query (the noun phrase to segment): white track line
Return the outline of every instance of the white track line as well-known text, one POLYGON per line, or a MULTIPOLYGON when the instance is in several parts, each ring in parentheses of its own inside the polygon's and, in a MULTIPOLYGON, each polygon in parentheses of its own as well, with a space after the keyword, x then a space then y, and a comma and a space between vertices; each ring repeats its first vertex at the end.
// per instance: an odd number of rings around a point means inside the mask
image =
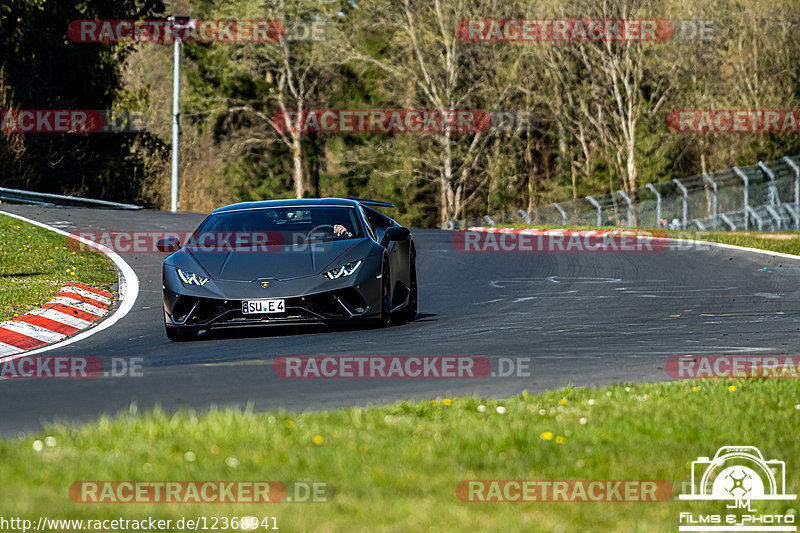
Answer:
MULTIPOLYGON (((672 242, 708 245, 726 249, 743 251, 776 257, 786 258, 792 260, 800 260, 800 255, 796 255, 735 245, 707 241, 697 240, 681 239, 669 237, 655 237, 658 238, 665 238, 672 242)), ((527 228, 498 228, 476 227, 470 227, 467 231, 494 233, 511 232, 515 230, 519 231, 523 231, 527 228)), ((582 230, 558 230, 561 231, 584 231, 582 230)), ((551 230, 535 230, 542 232, 551 230)))
POLYGON ((713 246, 726 249, 734 250, 747 251, 747 252, 784 258, 792 260, 800 260, 800 256, 778 252, 741 246, 706 241, 694 240, 676 239, 670 238, 671 241, 677 242, 701 244, 713 246))
MULTIPOLYGON (((37 354, 77 342, 110 327, 128 314, 134 305, 139 293, 139 280, 133 269, 115 252, 107 247, 80 236, 77 240, 96 249, 108 257, 115 265, 120 272, 119 281, 120 305, 110 315, 95 326, 78 333, 61 341, 29 351, 20 354, 3 357, 0 361, 4 361, 37 354)), ((52 232, 71 238, 76 237, 67 232, 52 226, 8 212, 0 211, 0 213, 45 229, 52 232)), ((0 345, 0 355, 4 347, 0 345)))

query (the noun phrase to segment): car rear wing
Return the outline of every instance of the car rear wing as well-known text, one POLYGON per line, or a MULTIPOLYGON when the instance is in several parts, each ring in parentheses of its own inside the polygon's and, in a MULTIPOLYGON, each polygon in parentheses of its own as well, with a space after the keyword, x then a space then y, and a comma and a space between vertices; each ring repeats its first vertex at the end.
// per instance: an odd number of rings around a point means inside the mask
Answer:
POLYGON ((358 202, 365 205, 371 206, 382 207, 395 208, 395 205, 387 202, 372 200, 356 198, 350 198, 350 199, 358 202))

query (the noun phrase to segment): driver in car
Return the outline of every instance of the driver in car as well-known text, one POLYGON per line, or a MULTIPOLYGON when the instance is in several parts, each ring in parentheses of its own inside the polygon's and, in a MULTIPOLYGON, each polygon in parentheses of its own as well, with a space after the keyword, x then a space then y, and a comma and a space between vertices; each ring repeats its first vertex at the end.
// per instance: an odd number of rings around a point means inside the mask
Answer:
POLYGON ((336 224, 335 226, 334 224, 334 234, 338 237, 350 237, 354 236, 352 234, 344 225, 340 224, 336 224))

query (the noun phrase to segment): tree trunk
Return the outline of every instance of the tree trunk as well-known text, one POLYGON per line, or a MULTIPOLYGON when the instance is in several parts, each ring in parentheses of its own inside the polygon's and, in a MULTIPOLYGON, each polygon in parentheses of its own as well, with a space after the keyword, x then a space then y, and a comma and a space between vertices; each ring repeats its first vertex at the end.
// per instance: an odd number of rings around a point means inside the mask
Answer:
POLYGON ((293 177, 295 193, 297 199, 302 199, 304 192, 304 176, 302 160, 302 152, 299 134, 292 134, 292 153, 294 170, 293 177))

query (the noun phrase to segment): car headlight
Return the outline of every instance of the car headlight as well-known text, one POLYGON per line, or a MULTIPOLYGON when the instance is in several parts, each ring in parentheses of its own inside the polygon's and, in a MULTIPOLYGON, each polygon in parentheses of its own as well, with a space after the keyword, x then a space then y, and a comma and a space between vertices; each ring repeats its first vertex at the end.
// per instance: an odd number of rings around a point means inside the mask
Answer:
POLYGON ((342 277, 346 277, 351 275, 358 269, 362 262, 362 260, 358 260, 330 270, 325 273, 328 278, 332 280, 337 279, 342 277))
POLYGON ((183 270, 177 267, 177 272, 181 280, 184 284, 202 286, 206 284, 210 279, 196 274, 192 272, 183 270))

